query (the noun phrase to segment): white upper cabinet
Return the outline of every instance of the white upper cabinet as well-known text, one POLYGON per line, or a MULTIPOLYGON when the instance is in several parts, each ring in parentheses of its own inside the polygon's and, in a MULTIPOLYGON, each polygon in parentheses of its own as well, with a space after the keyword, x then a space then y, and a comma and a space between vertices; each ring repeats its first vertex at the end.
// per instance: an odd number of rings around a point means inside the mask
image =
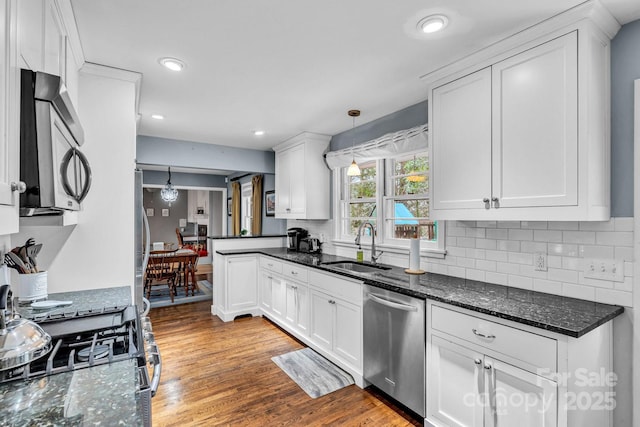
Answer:
POLYGON ((18 72, 16 54, 17 50, 16 41, 16 11, 18 1, 4 1, 0 3, 0 64, 0 235, 16 233, 19 227, 19 216, 18 211, 19 195, 14 186, 19 180, 19 123, 18 72))
POLYGON ((609 23, 607 12, 599 8, 592 16, 586 12, 588 5, 572 13, 584 13, 594 20, 562 17, 560 27, 551 29, 551 21, 492 46, 490 53, 482 53, 452 65, 432 78, 430 85, 430 135, 432 219, 489 220, 608 220, 610 215, 609 54, 610 39, 618 28, 614 25, 594 25, 595 21, 609 23))
POLYGON ((330 215, 329 202, 329 188, 330 172, 325 163, 323 155, 327 149, 330 140, 329 136, 305 132, 275 147, 275 189, 276 205, 275 214, 276 218, 297 219, 329 219, 330 215))

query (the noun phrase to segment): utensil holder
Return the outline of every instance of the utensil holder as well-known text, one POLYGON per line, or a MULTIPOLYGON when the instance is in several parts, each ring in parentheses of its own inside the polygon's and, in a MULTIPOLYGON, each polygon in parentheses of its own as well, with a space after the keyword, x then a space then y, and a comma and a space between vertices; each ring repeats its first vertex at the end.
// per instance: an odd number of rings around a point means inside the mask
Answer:
POLYGON ((28 274, 18 274, 18 285, 19 293, 18 302, 31 302, 46 299, 48 295, 48 279, 47 271, 28 274))

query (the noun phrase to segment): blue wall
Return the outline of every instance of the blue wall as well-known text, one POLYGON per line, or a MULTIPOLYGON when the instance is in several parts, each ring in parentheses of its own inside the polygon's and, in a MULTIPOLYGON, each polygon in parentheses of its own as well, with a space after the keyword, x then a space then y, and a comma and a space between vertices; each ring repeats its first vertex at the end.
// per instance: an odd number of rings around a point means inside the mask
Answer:
POLYGON ((275 153, 271 151, 252 150, 190 141, 184 141, 140 135, 137 139, 136 154, 136 162, 144 164, 176 166, 207 169, 214 169, 232 171, 242 171, 260 173, 275 173, 275 153))
POLYGON ((623 26, 612 42, 611 55, 611 95, 612 99, 611 112, 611 136, 612 140, 611 159, 611 216, 633 216, 634 199, 633 195, 634 185, 633 181, 634 153, 633 125, 634 79, 640 79, 640 19, 623 26))
MULTIPOLYGON (((193 187, 203 187, 226 188, 225 176, 218 175, 187 173, 181 173, 171 172, 171 183, 176 186, 193 187)), ((153 171, 145 170, 143 173, 143 184, 162 185, 166 184, 168 177, 167 171, 153 171)))

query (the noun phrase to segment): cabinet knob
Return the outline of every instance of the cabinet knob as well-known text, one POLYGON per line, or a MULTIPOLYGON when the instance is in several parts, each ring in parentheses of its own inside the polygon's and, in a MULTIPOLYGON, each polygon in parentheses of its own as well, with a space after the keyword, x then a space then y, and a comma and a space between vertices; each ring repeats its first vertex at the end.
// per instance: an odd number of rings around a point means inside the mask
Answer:
POLYGON ((483 362, 480 359, 476 358, 475 360, 474 358, 474 363, 477 365, 479 365, 483 362))
POLYGON ((485 364, 484 369, 487 370, 491 370, 492 368, 493 367, 489 364, 485 364))
POLYGON ((14 192, 16 191, 21 194, 25 192, 26 190, 26 185, 23 181, 20 181, 16 182, 11 182, 10 187, 11 185, 11 191, 14 192))
POLYGON ((335 304, 335 302, 336 301, 332 300, 327 301, 331 304, 335 304))
POLYGON ((482 200, 485 205, 485 209, 489 209, 490 207, 490 199, 488 198, 483 198, 483 200, 482 200))

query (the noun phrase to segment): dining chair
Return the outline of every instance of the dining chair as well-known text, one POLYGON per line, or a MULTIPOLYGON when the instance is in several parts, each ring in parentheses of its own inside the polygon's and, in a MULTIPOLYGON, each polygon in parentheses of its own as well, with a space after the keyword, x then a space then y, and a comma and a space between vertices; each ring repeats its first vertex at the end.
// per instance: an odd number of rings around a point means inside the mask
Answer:
POLYGON ((198 289, 196 277, 196 273, 199 256, 195 254, 189 257, 188 261, 184 262, 184 272, 185 296, 189 296, 189 290, 191 290, 193 297, 198 289))
POLYGON ((154 286, 167 285, 172 304, 174 301, 174 297, 176 294, 176 284, 178 273, 178 267, 175 262, 171 262, 168 257, 170 256, 164 251, 157 251, 163 253, 158 253, 154 254, 152 250, 145 274, 145 288, 147 299, 150 299, 152 288, 154 286))

